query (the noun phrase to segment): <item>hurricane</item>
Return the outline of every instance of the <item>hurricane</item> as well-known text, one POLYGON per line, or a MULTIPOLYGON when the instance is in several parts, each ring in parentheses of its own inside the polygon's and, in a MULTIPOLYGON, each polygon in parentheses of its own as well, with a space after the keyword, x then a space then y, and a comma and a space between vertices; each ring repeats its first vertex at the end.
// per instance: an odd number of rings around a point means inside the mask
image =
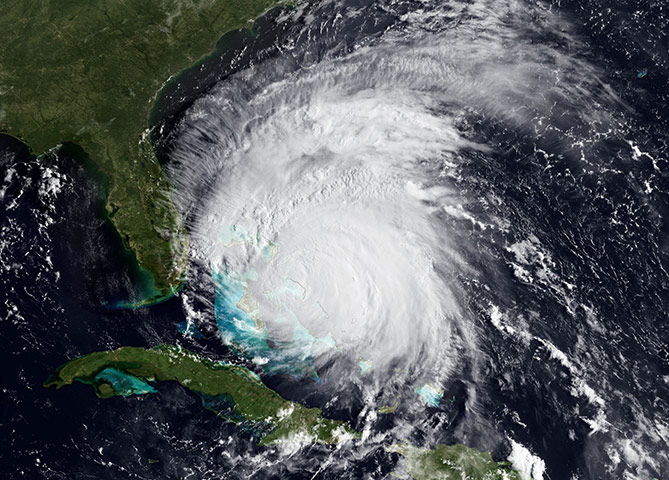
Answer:
MULTIPOLYGON (((461 352, 477 350, 471 319, 461 306, 462 276, 476 276, 461 245, 470 241, 450 219, 469 219, 474 230, 492 227, 471 216, 464 207, 469 199, 453 182, 461 156, 486 155, 494 146, 469 137, 463 125, 472 111, 518 124, 549 105, 541 96, 568 98, 574 92, 555 84, 543 59, 552 53, 530 47, 507 31, 523 59, 507 58, 498 41, 481 39, 475 30, 493 27, 483 5, 479 16, 457 30, 425 34, 423 20, 407 20, 407 27, 348 53, 307 66, 295 58, 300 51, 243 72, 197 104, 188 115, 174 158, 180 169, 173 174, 181 191, 192 192, 193 216, 193 255, 213 276, 219 292, 215 307, 217 318, 233 316, 237 320, 222 327, 224 339, 253 355, 257 362, 282 363, 281 356, 329 362, 341 358, 369 363, 370 374, 388 378, 392 369, 419 364, 425 375, 449 372, 461 352), (264 358, 261 349, 267 338, 277 343, 277 359, 264 358), (469 30, 474 41, 466 41, 462 30, 469 30), (526 112, 515 112, 522 97, 526 112), (208 196, 201 198, 202 185, 207 184, 208 196), (299 70, 289 68, 299 61, 299 70)), ((444 22, 454 13, 442 12, 444 22)))
MULTIPOLYGON (((531 295, 548 297, 578 324, 597 332, 594 307, 578 294, 579 285, 557 264, 528 221, 492 182, 508 157, 535 158, 543 170, 570 176, 568 162, 576 162, 575 170, 605 171, 609 166, 592 154, 608 139, 625 137, 627 105, 604 80, 603 68, 580 53, 586 45, 565 17, 537 3, 476 1, 396 5, 325 6, 307 15, 298 35, 282 46, 281 54, 232 75, 197 101, 178 126, 169 172, 178 192, 177 202, 190 223, 194 278, 183 298, 192 323, 215 322, 222 342, 269 374, 287 374, 334 382, 345 390, 353 387, 362 404, 361 422, 374 422, 374 408, 408 401, 415 409, 436 406, 456 379, 463 383, 469 432, 491 430, 495 415, 485 411, 491 382, 509 383, 504 372, 492 372, 490 344, 489 329, 511 348, 534 353, 546 367, 559 369, 568 409, 581 410, 579 425, 564 433, 574 438, 580 430, 585 442, 620 464, 621 454, 638 472, 654 465, 640 432, 624 434, 637 438, 625 448, 607 414, 608 397, 616 395, 610 385, 598 385, 589 360, 603 353, 579 335, 582 345, 565 353, 557 333, 534 327, 542 313, 536 305, 520 313, 526 300, 511 284, 518 280, 531 295), (372 7, 398 15, 395 21, 362 28, 361 23, 372 7)), ((512 457, 534 478, 542 478, 543 461, 507 434, 512 457)), ((437 428, 397 421, 390 434, 401 440, 417 429, 435 437, 437 428)), ((537 201, 528 170, 525 181, 524 202, 537 201)), ((520 426, 528 426, 519 414, 508 407, 504 411, 520 426)), ((659 443, 666 439, 666 421, 653 436, 659 443)), ((341 394, 329 403, 347 402, 341 394)))
MULTIPOLYGON (((108 185, 92 174, 85 153, 69 142, 36 158, 16 140, 0 140, 3 284, 3 364, 18 366, 2 379, 5 457, 19 473, 50 478, 346 479, 465 478, 463 465, 488 466, 467 478, 520 478, 524 480, 661 479, 669 473, 669 227, 668 71, 666 57, 666 9, 661 2, 603 2, 592 0, 325 0, 280 4, 220 39, 214 52, 168 80, 152 100, 153 109, 139 147, 154 146, 161 179, 142 189, 116 172, 136 198, 155 193, 155 212, 177 210, 183 220, 173 232, 148 213, 131 211, 147 223, 126 225, 155 243, 136 244, 119 234, 106 204, 108 185), (177 230, 188 234, 188 268, 182 283, 155 283, 140 261, 161 259, 177 230), (143 297, 160 286, 166 295, 143 297)), ((120 118, 81 131, 122 131, 120 118)), ((187 1, 168 20, 170 28, 187 19, 187 1)))

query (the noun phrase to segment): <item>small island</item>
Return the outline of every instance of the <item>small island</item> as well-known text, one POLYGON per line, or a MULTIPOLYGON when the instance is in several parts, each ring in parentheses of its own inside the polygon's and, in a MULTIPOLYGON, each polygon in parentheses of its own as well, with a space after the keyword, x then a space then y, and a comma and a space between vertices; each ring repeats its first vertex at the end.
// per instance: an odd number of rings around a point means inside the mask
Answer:
POLYGON ((260 437, 259 444, 266 445, 278 442, 288 442, 335 444, 359 436, 347 423, 324 418, 319 410, 288 401, 264 385, 258 376, 246 368, 225 363, 217 363, 175 346, 162 345, 152 348, 122 347, 112 351, 95 352, 65 363, 45 382, 44 386, 60 388, 76 381, 92 386, 97 396, 101 398, 147 394, 157 392, 153 385, 159 382, 174 381, 201 397, 204 406, 229 421, 244 425, 260 437))
POLYGON ((382 414, 390 414, 395 413, 395 412, 399 406, 399 402, 396 402, 392 405, 385 405, 379 408, 378 412, 382 414))

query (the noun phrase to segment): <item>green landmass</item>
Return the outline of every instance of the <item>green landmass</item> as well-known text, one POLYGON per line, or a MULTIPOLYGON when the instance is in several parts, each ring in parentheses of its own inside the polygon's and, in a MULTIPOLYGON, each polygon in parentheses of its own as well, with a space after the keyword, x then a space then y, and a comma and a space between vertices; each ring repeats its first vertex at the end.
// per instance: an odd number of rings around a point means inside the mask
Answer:
POLYGON ((76 381, 91 385, 99 398, 106 398, 129 393, 115 391, 114 384, 99 373, 111 370, 132 376, 137 383, 173 381, 200 395, 205 406, 228 420, 238 423, 258 433, 260 437, 259 444, 264 445, 282 441, 314 442, 332 444, 358 435, 344 422, 324 418, 319 409, 306 407, 286 400, 264 385, 257 375, 245 368, 229 364, 212 362, 193 353, 174 346, 163 345, 148 349, 133 347, 122 347, 116 350, 92 353, 65 363, 45 382, 44 386, 60 388, 76 381))
POLYGON ((150 273, 153 281, 140 304, 152 303, 170 297, 182 284, 187 261, 188 243, 185 229, 172 200, 172 186, 161 169, 149 140, 147 118, 157 93, 169 78, 213 50, 216 42, 226 32, 250 26, 250 21, 281 0, 3 0, 0 29, 0 131, 24 141, 35 155, 41 155, 65 142, 71 142, 81 147, 97 170, 105 177, 106 209, 126 248, 134 252, 139 266, 150 273))
POLYGON ((397 409, 399 405, 399 402, 397 402, 392 405, 385 405, 379 408, 378 412, 382 414, 389 414, 394 413, 397 409))
POLYGON ((414 480, 521 480, 520 474, 510 468, 510 462, 495 462, 489 452, 482 452, 460 444, 450 445, 439 444, 433 449, 415 447, 407 444, 387 446, 388 451, 397 453, 403 456, 405 460, 405 470, 414 480))

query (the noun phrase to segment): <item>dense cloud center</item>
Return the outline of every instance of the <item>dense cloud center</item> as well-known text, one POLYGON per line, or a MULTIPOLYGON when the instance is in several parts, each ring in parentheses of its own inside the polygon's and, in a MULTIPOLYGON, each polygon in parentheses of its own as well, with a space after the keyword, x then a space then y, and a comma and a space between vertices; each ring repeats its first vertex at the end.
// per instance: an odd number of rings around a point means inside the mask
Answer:
POLYGON ((191 110, 175 157, 181 168, 176 177, 183 192, 192 192, 179 200, 184 210, 195 208, 193 251, 219 285, 216 303, 218 325, 226 342, 238 346, 259 363, 273 362, 262 348, 268 342, 288 352, 280 361, 340 356, 369 362, 379 374, 400 363, 447 375, 457 357, 458 346, 475 353, 471 320, 460 311, 458 274, 467 270, 460 233, 450 229, 439 219, 454 212, 453 206, 465 201, 449 182, 461 152, 486 152, 490 148, 466 140, 457 125, 474 111, 518 125, 557 98, 577 94, 558 85, 546 61, 550 56, 566 65, 570 60, 553 51, 535 47, 519 39, 519 29, 484 11, 458 32, 423 35, 420 30, 395 36, 390 32, 382 41, 357 49, 345 56, 300 67, 291 75, 290 56, 272 60, 236 75, 191 110), (498 40, 480 32, 493 26, 506 42, 514 42, 515 54, 509 54, 498 40), (203 182, 209 185, 206 201, 197 196, 203 182))
MULTIPOLYGON (((444 355, 443 348, 426 348, 426 344, 443 343, 450 337, 450 324, 459 314, 457 304, 443 275, 449 264, 458 261, 450 252, 448 233, 440 231, 437 217, 438 203, 449 199, 447 188, 427 184, 423 162, 444 169, 443 155, 464 143, 449 124, 449 118, 430 113, 420 95, 413 92, 325 90, 287 84, 271 94, 257 99, 258 118, 246 125, 241 142, 247 146, 228 158, 213 198, 205 208, 210 214, 199 225, 197 240, 204 243, 212 269, 241 281, 250 306, 244 309, 267 328, 270 339, 290 342, 302 325, 315 339, 329 338, 330 349, 319 348, 316 353, 341 353, 371 362, 376 368, 394 361, 413 363, 421 351, 444 355), (302 105, 282 106, 297 87, 305 100, 302 105)), ((311 349, 311 338, 305 344, 292 346, 311 349)))

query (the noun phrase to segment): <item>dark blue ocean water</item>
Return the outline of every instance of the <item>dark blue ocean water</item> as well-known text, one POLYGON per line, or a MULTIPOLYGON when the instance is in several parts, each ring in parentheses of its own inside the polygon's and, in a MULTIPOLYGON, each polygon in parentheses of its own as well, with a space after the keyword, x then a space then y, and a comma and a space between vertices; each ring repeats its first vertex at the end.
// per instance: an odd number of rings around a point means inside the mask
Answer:
MULTIPOLYGON (((669 375, 669 212, 667 7, 661 2, 552 2, 587 40, 590 50, 579 53, 604 69, 608 84, 626 104, 627 136, 600 138, 576 149, 569 141, 587 127, 578 121, 579 112, 567 111, 541 136, 475 115, 466 120, 473 139, 497 142, 493 154, 463 156, 460 189, 472 196, 502 199, 486 213, 503 214, 516 228, 506 234, 473 232, 467 260, 480 274, 464 280, 468 309, 478 317, 485 359, 482 366, 464 362, 458 375, 444 383, 445 396, 423 421, 447 443, 465 440, 460 427, 468 424, 469 380, 475 370, 485 374, 482 404, 498 430, 467 439, 472 446, 492 448, 497 459, 510 453, 504 436, 511 436, 546 461, 546 479, 622 478, 623 472, 648 478, 624 453, 626 437, 644 447, 641 461, 655 478, 665 478, 669 471, 656 418, 666 418, 669 375), (597 405, 578 393, 578 378, 555 352, 579 354, 600 374, 592 389, 614 392, 607 405, 608 431, 597 431, 585 419, 597 418, 597 405), (526 342, 512 340, 489 322, 491 302, 508 316, 524 317, 531 338, 526 342), (522 255, 531 257, 550 252, 548 271, 533 257, 525 266, 536 283, 520 281, 512 269, 522 255), (568 284, 540 283, 550 269, 568 284), (619 450, 619 463, 613 464, 606 445, 619 450), (481 288, 480 279, 488 279, 494 290, 481 288), (480 260, 490 256, 501 260, 493 264, 480 260), (583 152, 597 162, 581 162, 583 152)), ((236 358, 220 343, 215 320, 200 326, 199 336, 184 336, 176 326, 186 320, 179 297, 147 309, 125 310, 108 307, 132 294, 134 265, 103 213, 101 189, 71 151, 34 160, 22 143, 0 136, 0 228, 0 293, 0 472, 10 478, 263 478, 381 478, 392 470, 398 458, 378 448, 348 459, 346 471, 337 465, 346 454, 315 446, 300 453, 300 461, 284 463, 277 452, 254 447, 251 434, 232 426, 203 408, 200 398, 173 384, 157 385, 158 393, 98 400, 89 386, 78 384, 58 391, 40 386, 57 366, 78 355, 125 345, 145 346, 178 342, 217 359, 236 358), (259 459, 257 465, 238 462, 237 456, 259 459), (320 471, 324 458, 335 461, 320 471)), ((381 35, 388 26, 401 24, 403 14, 423 6, 412 1, 393 5, 333 4, 320 8, 313 29, 303 29, 304 17, 277 23, 275 13, 258 23, 257 36, 236 33, 219 42, 220 53, 170 87, 154 112, 154 137, 164 161, 169 162, 171 131, 191 101, 234 70, 281 53, 280 44, 299 32, 301 42, 314 42, 313 56, 349 51, 358 40, 381 35), (337 13, 365 12, 336 23, 337 13), (318 30, 328 34, 320 49, 318 30)), ((264 381, 287 398, 325 407, 340 385, 275 374, 264 381)), ((327 405, 326 414, 355 422, 363 402, 351 390, 349 403, 327 405)), ((382 416, 374 426, 381 432, 391 427, 392 420, 382 416)), ((202 286, 213 298, 215 285, 202 286)))

